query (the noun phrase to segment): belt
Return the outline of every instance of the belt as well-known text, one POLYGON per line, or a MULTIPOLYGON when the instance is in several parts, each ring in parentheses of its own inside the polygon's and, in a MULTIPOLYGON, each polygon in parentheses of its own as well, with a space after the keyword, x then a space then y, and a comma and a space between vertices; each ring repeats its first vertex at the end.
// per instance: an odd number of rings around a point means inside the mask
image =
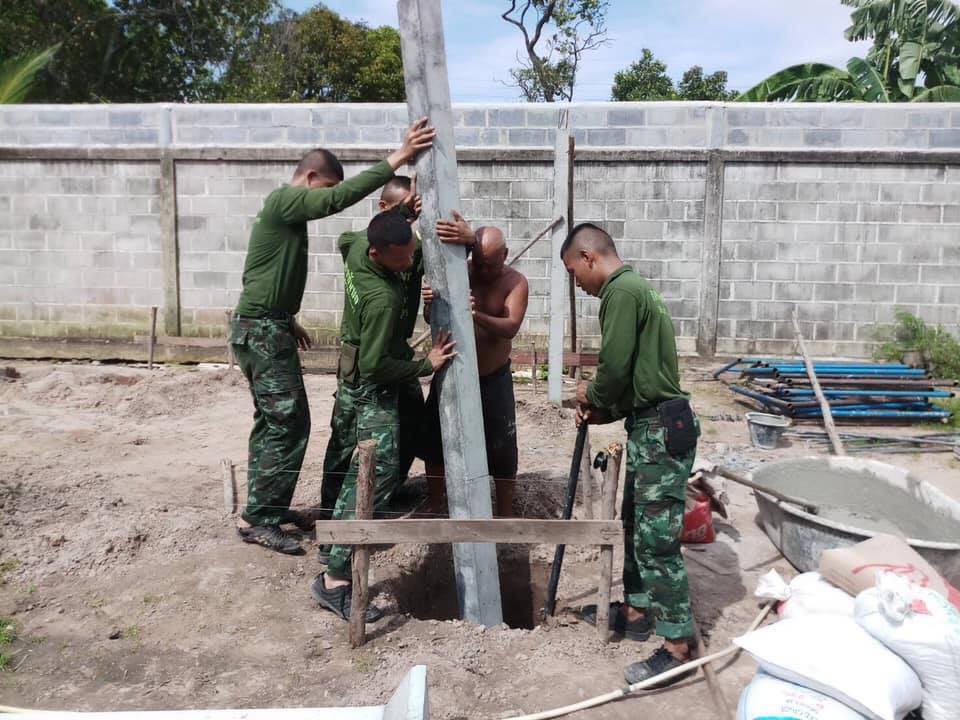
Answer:
POLYGON ((632 417, 637 420, 658 417, 658 409, 654 406, 643 408, 635 408, 631 413, 632 417))
POLYGON ((245 320, 261 320, 268 319, 286 321, 290 321, 293 317, 289 312, 278 310, 270 310, 259 316, 254 316, 234 315, 235 318, 245 320))

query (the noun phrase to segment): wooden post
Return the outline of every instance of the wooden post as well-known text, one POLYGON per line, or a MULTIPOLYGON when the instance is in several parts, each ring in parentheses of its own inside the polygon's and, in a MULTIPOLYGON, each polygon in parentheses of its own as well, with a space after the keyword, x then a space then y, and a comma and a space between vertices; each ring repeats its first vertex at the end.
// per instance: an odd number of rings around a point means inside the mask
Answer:
POLYGON ((232 316, 232 310, 225 310, 227 331, 226 350, 228 366, 231 371, 234 366, 234 356, 230 340, 232 316))
POLYGON ((824 426, 829 437, 835 454, 841 456, 846 454, 836 429, 829 403, 824 396, 812 362, 807 352, 799 324, 797 312, 794 307, 791 317, 796 337, 804 362, 807 374, 822 411, 824 426))
MULTIPOLYGON (((612 545, 602 545, 600 551, 600 580, 598 590, 597 615, 597 628, 600 639, 604 642, 609 641, 609 609, 611 593, 614 549, 612 545)), ((603 483, 600 519, 613 519, 615 515, 615 509, 621 462, 623 451, 623 446, 617 442, 609 446, 607 450, 607 466, 603 474, 603 483)))
MULTIPOLYGON (((436 220, 451 217, 454 210, 461 210, 453 125, 440 0, 398 0, 402 58, 408 109, 411 120, 426 116, 437 132, 431 151, 421 154, 415 162, 422 199, 420 226, 426 273, 435 297, 431 311, 431 330, 435 334, 448 329, 457 344, 458 356, 442 370, 439 379, 439 409, 450 518, 492 518, 489 469, 486 456, 473 318, 469 305, 470 292, 465 247, 440 243, 436 233, 436 220)), ((453 552, 461 617, 491 627, 502 623, 502 614, 496 546, 488 544, 468 543, 454 545, 453 552)))
POLYGON ((237 491, 235 465, 230 459, 225 458, 221 460, 221 464, 223 481, 223 491, 224 511, 227 516, 235 515, 238 507, 237 498, 237 491))
POLYGON ((566 215, 568 211, 568 180, 570 144, 569 111, 565 110, 560 113, 561 117, 555 140, 554 167, 554 216, 564 216, 565 222, 554 229, 551 239, 550 274, 550 284, 548 358, 548 399, 551 404, 560 405, 562 400, 563 352, 564 344, 565 317, 567 306, 564 295, 568 293, 569 277, 560 255, 560 249, 566 237, 567 231, 566 215))
MULTIPOLYGON (((368 583, 370 548, 366 545, 354 546, 352 564, 352 587, 351 610, 349 625, 349 640, 352 648, 357 648, 365 643, 365 619, 368 603, 368 583)), ((373 513, 374 483, 376 469, 375 461, 377 442, 373 440, 364 440, 359 443, 359 470, 357 479, 355 516, 357 520, 371 520, 373 513)))
POLYGON ((536 342, 534 342, 532 356, 533 360, 532 365, 532 393, 535 398, 538 393, 539 370, 538 351, 536 342))
MULTIPOLYGON (((575 226, 574 217, 574 174, 575 152, 575 139, 571 131, 568 140, 568 171, 567 176, 568 194, 567 217, 567 233, 575 226)), ((574 276, 568 273, 568 286, 570 321, 570 346, 571 352, 578 352, 578 340, 576 306, 576 299, 575 294, 576 290, 574 276)), ((580 366, 570 366, 569 371, 571 378, 576 377, 580 366)))
POLYGON ((588 430, 584 446, 584 451, 581 459, 580 482, 585 519, 592 520, 594 516, 593 501, 593 480, 592 475, 593 469, 592 464, 592 454, 591 450, 588 430))
POLYGON ((158 307, 154 306, 151 309, 151 327, 149 339, 148 356, 148 369, 153 370, 156 340, 156 328, 158 307))

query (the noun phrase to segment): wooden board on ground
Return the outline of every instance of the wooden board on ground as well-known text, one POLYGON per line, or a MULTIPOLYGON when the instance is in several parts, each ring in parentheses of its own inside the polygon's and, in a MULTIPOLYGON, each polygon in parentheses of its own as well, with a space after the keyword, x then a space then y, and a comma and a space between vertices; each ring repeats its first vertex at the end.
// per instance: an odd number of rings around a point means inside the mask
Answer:
POLYGON ((501 519, 422 519, 361 521, 357 520, 340 520, 318 521, 314 527, 318 544, 347 544, 351 545, 413 543, 419 544, 478 543, 530 543, 584 545, 615 545, 622 540, 622 526, 617 520, 542 520, 505 518, 501 519))

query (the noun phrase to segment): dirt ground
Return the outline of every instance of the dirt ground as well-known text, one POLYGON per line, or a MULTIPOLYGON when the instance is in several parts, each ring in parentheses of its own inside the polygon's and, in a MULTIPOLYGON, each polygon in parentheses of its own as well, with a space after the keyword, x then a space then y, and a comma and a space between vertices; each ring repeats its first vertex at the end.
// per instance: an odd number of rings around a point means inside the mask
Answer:
MULTIPOLYGON (((348 648, 346 625, 316 606, 307 589, 318 570, 312 543, 305 557, 282 556, 240 542, 222 507, 221 458, 237 461, 242 482, 252 405, 241 374, 227 369, 7 362, 20 376, 0 381, 0 614, 13 619, 17 634, 0 677, 0 704, 47 709, 106 710, 370 705, 385 702, 412 664, 427 665, 432 714, 438 718, 503 718, 574 702, 623 686, 622 667, 655 648, 655 642, 600 644, 593 628, 577 621, 570 609, 594 600, 598 568, 595 548, 568 548, 557 607, 565 609, 551 625, 534 625, 553 548, 548 546, 500 547, 505 613, 515 628, 482 629, 452 619, 456 610, 450 549, 443 546, 398 546, 375 553, 371 580, 375 602, 391 612, 371 629, 371 641, 357 652, 348 648)), ((771 568, 793 572, 755 523, 756 503, 748 490, 730 485, 730 521, 718 523, 718 541, 687 551, 695 613, 712 649, 721 649, 745 629, 757 612, 756 578, 771 568)), ((551 407, 527 385, 517 385, 521 469, 516 509, 528 517, 555 517, 561 506, 575 432, 571 410, 551 407)), ((683 376, 703 423, 700 457, 745 469, 772 459, 812 452, 801 442, 770 453, 751 448, 743 411, 725 388, 709 379, 706 364, 687 362, 683 376)), ((716 716, 701 675, 671 690, 634 697, 580 714, 584 718, 716 716)), ((309 506, 319 497, 319 481, 335 382, 331 376, 308 375, 314 429, 295 503, 309 506)), ((950 453, 875 456, 909 468, 960 499, 960 466, 950 453)), ((720 668, 719 679, 732 706, 756 668, 748 657, 720 668)), ((399 504, 414 507, 423 489, 420 465, 399 504)), ((619 424, 593 434, 594 451, 623 435, 619 424)))

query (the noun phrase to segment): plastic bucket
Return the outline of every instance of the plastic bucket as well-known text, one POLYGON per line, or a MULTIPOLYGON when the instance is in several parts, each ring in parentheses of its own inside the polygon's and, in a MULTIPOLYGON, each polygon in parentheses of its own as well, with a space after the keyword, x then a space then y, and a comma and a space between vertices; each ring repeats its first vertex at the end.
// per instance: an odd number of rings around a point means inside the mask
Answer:
POLYGON ((747 412, 746 416, 752 444, 756 447, 764 449, 773 449, 777 448, 784 429, 791 425, 791 420, 783 416, 754 412, 747 412))

